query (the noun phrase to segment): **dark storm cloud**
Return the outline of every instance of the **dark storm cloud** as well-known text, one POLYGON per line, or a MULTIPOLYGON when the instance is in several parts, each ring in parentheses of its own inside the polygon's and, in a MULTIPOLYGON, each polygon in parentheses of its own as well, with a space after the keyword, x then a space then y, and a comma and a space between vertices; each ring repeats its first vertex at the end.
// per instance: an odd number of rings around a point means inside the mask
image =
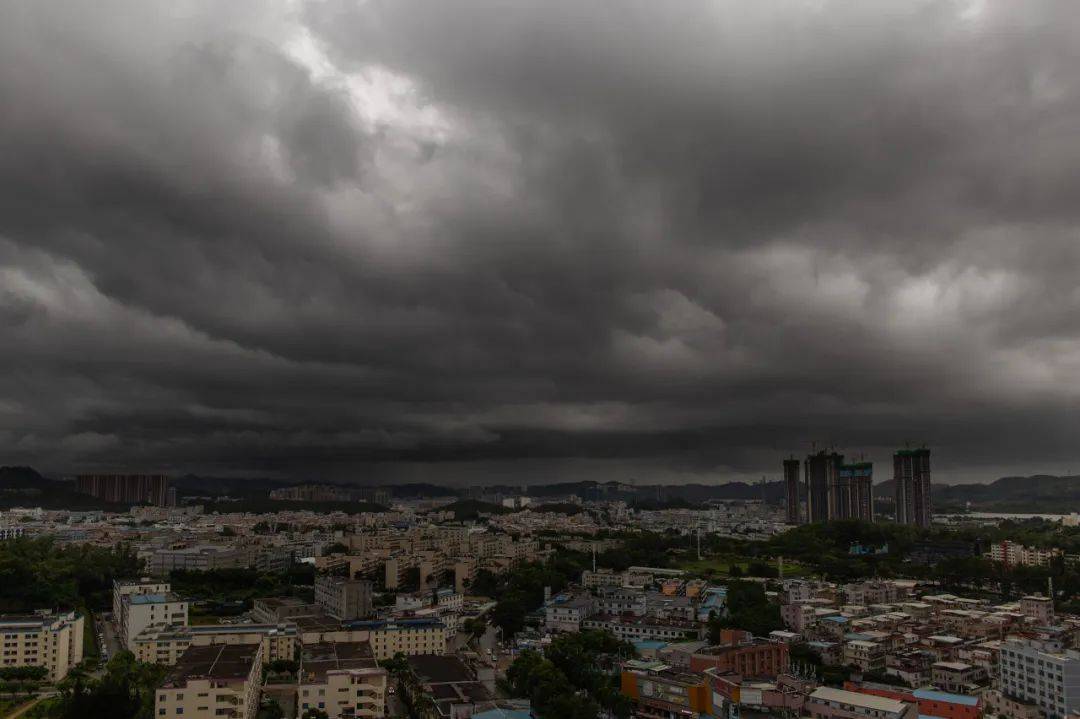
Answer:
POLYGON ((0 439, 4 459, 65 471, 91 466, 417 480, 616 478, 720 480, 775 472, 777 457, 818 440, 878 458, 904 440, 930 442, 945 480, 991 478, 999 471, 1061 470, 1073 459, 1080 360, 1080 243, 1076 227, 1080 196, 1080 19, 1069 2, 606 2, 382 1, 103 3, 12 2, 0 4, 0 439))

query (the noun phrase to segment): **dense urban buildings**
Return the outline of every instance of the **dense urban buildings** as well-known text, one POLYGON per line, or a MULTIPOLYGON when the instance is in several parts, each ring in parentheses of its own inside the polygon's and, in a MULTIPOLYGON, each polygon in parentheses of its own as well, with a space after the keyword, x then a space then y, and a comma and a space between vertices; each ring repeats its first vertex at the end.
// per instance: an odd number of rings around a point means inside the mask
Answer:
POLYGON ((897 523, 926 527, 931 526, 932 516, 930 457, 930 450, 925 448, 899 450, 894 455, 895 509, 895 519, 897 523))
POLYGON ((168 502, 169 477, 162 475, 128 474, 83 474, 76 477, 76 490, 80 493, 89 495, 107 502, 121 503, 148 504, 161 507, 167 506, 168 502))
POLYGON ((274 489, 269 492, 269 498, 282 501, 307 502, 342 502, 363 501, 390 507, 392 501, 392 494, 390 490, 384 488, 370 487, 352 487, 335 485, 308 484, 274 489))
MULTIPOLYGON (((154 695, 156 717, 254 717, 260 703, 277 702, 289 713, 352 719, 402 715, 401 699, 430 709, 429 718, 552 719, 517 693, 507 697, 509 668, 531 651, 543 653, 589 630, 607 635, 620 648, 588 659, 632 707, 632 717, 779 716, 827 719, 1066 719, 1076 707, 1073 674, 1080 657, 1080 619, 1033 586, 1004 598, 950 594, 924 567, 910 579, 869 577, 831 583, 806 555, 769 554, 760 554, 778 534, 801 533, 817 545, 841 538, 829 561, 840 574, 877 564, 903 576, 906 565, 880 537, 893 532, 887 526, 795 527, 788 520, 804 523, 800 479, 822 477, 826 520, 870 520, 872 465, 822 451, 801 461, 785 460, 784 492, 771 499, 712 501, 699 507, 635 508, 617 500, 565 502, 565 512, 546 512, 539 502, 484 506, 466 519, 431 498, 400 501, 389 511, 352 514, 291 508, 261 515, 245 512, 206 514, 199 507, 136 507, 124 513, 19 511, 0 519, 63 545, 127 546, 135 578, 112 581, 112 612, 96 607, 98 640, 111 654, 124 649, 169 673, 154 695), (657 543, 654 566, 619 563, 622 550, 657 543), (268 591, 229 600, 222 589, 253 579, 268 591), (526 592, 503 592, 524 577, 538 582, 526 592), (746 541, 754 553, 727 555, 746 541), (553 574, 568 564, 576 575, 553 574)), ((85 636, 74 618, 44 613, 0 619, 4 668, 43 666, 51 678, 69 674, 85 636), (45 640, 46 625, 59 638, 45 640)), ((1079 559, 1029 533, 1029 544, 942 539, 941 533, 899 532, 920 537, 902 546, 911 561, 931 564, 981 556, 999 563, 1002 573, 1064 571, 1079 559)))

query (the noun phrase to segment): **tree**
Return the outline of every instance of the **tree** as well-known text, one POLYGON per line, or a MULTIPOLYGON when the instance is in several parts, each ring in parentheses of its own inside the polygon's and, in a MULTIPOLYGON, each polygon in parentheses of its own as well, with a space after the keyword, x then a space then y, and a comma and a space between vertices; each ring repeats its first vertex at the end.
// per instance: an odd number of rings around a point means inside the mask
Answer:
POLYGON ((528 697, 542 719, 560 719, 567 717, 595 719, 603 707, 622 719, 632 716, 632 704, 618 689, 612 676, 600 670, 598 659, 605 655, 634 656, 634 648, 607 632, 587 630, 579 633, 563 635, 555 639, 543 654, 530 650, 523 652, 507 671, 507 686, 513 696, 528 697))
POLYGON ((486 621, 481 618, 468 618, 462 623, 461 628, 470 638, 474 639, 482 637, 487 632, 488 626, 486 621))

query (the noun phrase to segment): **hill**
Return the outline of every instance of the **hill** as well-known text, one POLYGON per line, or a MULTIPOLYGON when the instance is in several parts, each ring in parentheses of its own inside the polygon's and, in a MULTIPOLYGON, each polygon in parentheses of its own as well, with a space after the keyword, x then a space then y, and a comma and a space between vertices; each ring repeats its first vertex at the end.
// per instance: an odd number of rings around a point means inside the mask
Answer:
MULTIPOLYGON (((1033 475, 1026 477, 1014 476, 1004 477, 988 484, 960 484, 956 485, 934 484, 932 490, 935 511, 959 510, 969 507, 974 510, 1028 513, 1067 513, 1080 511, 1080 476, 1033 475)), ((890 479, 874 485, 874 496, 881 498, 893 498, 895 482, 890 479)))
POLYGON ((23 466, 1 466, 0 471, 0 509, 39 507, 46 509, 66 509, 78 511, 106 510, 111 511, 124 511, 128 505, 114 505, 76 492, 73 483, 55 480, 45 477, 32 468, 23 466))

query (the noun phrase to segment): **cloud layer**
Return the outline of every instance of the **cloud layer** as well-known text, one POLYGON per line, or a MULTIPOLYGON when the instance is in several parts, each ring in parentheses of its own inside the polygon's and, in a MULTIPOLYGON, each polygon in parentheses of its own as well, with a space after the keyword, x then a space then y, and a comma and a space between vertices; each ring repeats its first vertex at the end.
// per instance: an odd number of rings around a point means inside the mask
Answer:
POLYGON ((376 0, 68 3, 8 0, 0 10, 0 457, 57 471, 100 468, 269 474, 382 481, 721 480, 777 474, 780 456, 824 442, 886 462, 892 448, 910 440, 931 445, 942 481, 990 479, 1009 471, 1068 471, 1075 460, 1080 386, 1080 16, 1068 1, 833 0, 548 2, 376 0))

